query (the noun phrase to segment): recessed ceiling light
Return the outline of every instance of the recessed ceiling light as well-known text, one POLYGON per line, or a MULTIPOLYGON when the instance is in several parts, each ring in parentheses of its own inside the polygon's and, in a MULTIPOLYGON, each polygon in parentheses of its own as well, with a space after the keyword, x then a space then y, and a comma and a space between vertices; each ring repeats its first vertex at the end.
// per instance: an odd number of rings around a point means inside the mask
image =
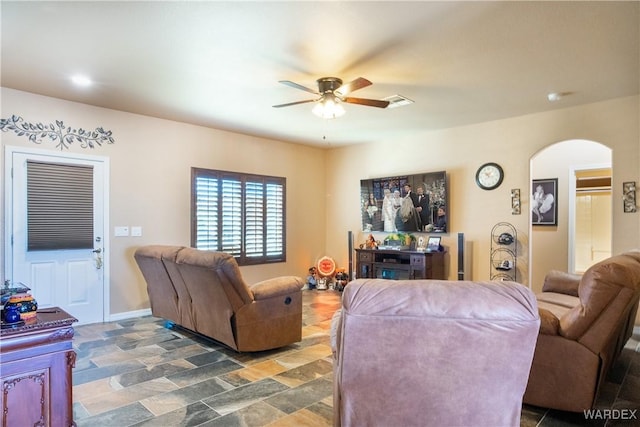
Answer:
POLYGON ((91 86, 93 82, 92 81, 89 77, 82 75, 73 75, 71 79, 74 84, 78 86, 85 87, 91 86))
POLYGON ((547 94, 547 98, 549 102, 556 102, 562 100, 564 97, 572 94, 572 92, 552 92, 547 94))
POLYGON ((560 100, 561 98, 560 94, 556 92, 551 92, 553 93, 549 93, 547 96, 549 102, 555 102, 560 100))

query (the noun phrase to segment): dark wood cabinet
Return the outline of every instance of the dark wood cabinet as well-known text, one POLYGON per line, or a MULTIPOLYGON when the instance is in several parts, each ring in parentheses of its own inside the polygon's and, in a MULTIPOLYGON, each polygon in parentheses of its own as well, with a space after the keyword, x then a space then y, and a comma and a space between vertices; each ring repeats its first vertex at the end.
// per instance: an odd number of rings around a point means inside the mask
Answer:
POLYGON ((7 328, 3 327, 0 333, 0 381, 3 389, 0 395, 0 407, 2 411, 2 427, 38 426, 65 427, 74 425, 72 407, 72 369, 75 364, 76 355, 72 347, 73 330, 72 323, 78 320, 56 307, 39 310, 36 318, 20 326, 7 328))
POLYGON ((420 279, 437 279, 446 280, 445 267, 445 252, 427 252, 400 250, 380 250, 356 249, 356 278, 364 278, 405 279, 413 280, 420 279))

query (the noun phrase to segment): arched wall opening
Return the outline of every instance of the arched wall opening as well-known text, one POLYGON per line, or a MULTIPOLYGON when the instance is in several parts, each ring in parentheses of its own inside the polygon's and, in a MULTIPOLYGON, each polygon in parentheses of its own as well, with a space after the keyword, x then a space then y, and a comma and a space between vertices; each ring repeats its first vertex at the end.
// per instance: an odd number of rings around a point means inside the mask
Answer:
MULTIPOLYGON (((531 289, 535 292, 541 292, 544 277, 550 270, 571 271, 574 267, 572 260, 575 249, 575 235, 573 231, 575 223, 575 181, 576 171, 612 168, 612 150, 600 142, 578 139, 556 142, 535 153, 530 160, 530 181, 537 180, 557 179, 557 193, 555 197, 557 212, 556 225, 539 225, 534 222, 534 215, 530 207, 529 212, 529 281, 531 289)), ((533 207, 533 188, 530 188, 530 206, 533 207)), ((608 206, 610 216, 613 208, 608 206)))

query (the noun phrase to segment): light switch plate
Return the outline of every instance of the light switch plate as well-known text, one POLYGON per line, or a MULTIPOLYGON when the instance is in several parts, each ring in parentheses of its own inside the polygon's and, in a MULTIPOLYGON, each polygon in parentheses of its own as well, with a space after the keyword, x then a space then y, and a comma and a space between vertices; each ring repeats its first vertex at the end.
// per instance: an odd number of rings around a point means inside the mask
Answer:
POLYGON ((129 236, 129 227, 127 226, 118 226, 114 227, 114 236, 118 237, 122 237, 129 236))
POLYGON ((132 226, 131 229, 131 236, 136 237, 141 237, 142 235, 142 227, 140 226, 132 226))

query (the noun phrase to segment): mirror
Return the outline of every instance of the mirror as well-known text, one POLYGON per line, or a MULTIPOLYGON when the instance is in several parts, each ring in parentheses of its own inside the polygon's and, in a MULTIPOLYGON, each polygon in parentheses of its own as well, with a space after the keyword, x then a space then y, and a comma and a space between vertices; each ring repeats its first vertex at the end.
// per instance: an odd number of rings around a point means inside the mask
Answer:
POLYGON ((446 171, 361 180, 361 197, 362 231, 366 232, 379 231, 389 232, 406 231, 446 233, 448 226, 448 202, 446 180, 446 171))

